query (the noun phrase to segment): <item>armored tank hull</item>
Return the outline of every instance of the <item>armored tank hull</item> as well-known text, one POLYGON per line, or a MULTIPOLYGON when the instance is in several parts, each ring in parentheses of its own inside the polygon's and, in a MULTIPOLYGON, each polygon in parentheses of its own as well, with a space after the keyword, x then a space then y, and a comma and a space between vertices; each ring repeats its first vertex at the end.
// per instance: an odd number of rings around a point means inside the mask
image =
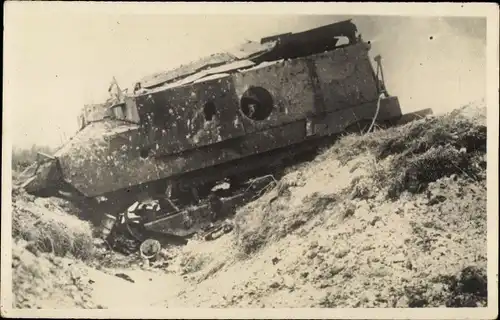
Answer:
POLYGON ((53 155, 43 157, 24 186, 31 193, 59 196, 65 194, 75 199, 83 199, 95 204, 96 219, 105 214, 115 215, 125 212, 133 204, 150 198, 160 201, 159 209, 142 219, 141 226, 150 231, 185 237, 218 219, 222 219, 254 196, 267 180, 254 177, 277 177, 283 166, 350 129, 369 130, 374 124, 391 125, 403 119, 398 97, 390 96, 385 87, 379 58, 375 69, 369 55, 370 45, 359 36, 355 25, 349 20, 298 33, 290 33, 264 38, 259 42, 250 42, 167 72, 159 73, 143 79, 136 84, 133 95, 120 95, 100 105, 85 106, 80 117, 80 131, 53 155), (214 186, 224 181, 230 185, 229 189, 214 192, 214 186))

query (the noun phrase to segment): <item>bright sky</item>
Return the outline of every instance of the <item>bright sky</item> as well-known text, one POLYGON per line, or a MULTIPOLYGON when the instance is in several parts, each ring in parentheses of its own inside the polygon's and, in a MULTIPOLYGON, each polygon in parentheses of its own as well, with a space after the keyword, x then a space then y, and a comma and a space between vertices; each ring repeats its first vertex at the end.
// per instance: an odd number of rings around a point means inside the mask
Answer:
MULTIPOLYGON (((24 6, 6 8, 5 40, 8 45, 5 57, 5 102, 12 110, 12 134, 13 144, 21 147, 33 144, 59 145, 62 136, 71 134, 76 128, 76 115, 84 103, 97 102, 108 97, 107 88, 114 75, 122 87, 131 87, 134 81, 148 74, 157 72, 234 45, 247 39, 254 39, 278 33, 303 30, 337 21, 348 17, 321 16, 189 15, 113 14, 84 11, 44 10, 24 6)), ((467 20, 445 21, 437 19, 364 17, 360 18, 353 17, 364 37, 373 41, 373 54, 382 53, 388 88, 392 94, 398 95, 405 109, 412 110, 430 106, 443 108, 483 96, 485 88, 485 22, 480 20, 467 20)))

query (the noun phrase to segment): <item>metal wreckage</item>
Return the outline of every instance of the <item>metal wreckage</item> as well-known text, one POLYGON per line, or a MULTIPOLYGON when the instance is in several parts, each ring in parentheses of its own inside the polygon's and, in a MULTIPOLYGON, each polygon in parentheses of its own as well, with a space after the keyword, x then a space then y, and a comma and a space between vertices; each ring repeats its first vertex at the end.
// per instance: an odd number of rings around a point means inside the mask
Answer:
POLYGON ((370 43, 364 41, 350 19, 298 33, 288 33, 264 38, 259 42, 247 42, 233 49, 143 79, 136 84, 131 94, 118 89, 111 99, 101 104, 84 106, 79 119, 80 131, 52 155, 40 155, 39 161, 27 170, 28 178, 23 185, 27 192, 41 196, 65 197, 91 208, 93 222, 104 225, 105 235, 121 226, 137 241, 165 236, 184 239, 201 232, 207 240, 232 229, 225 222, 238 208, 256 197, 279 175, 283 168, 327 143, 332 143, 343 131, 370 131, 375 124, 386 127, 410 121, 416 116, 433 113, 427 109, 403 116, 397 97, 389 95, 385 87, 380 56, 375 57, 376 68, 372 64, 369 55, 370 43))

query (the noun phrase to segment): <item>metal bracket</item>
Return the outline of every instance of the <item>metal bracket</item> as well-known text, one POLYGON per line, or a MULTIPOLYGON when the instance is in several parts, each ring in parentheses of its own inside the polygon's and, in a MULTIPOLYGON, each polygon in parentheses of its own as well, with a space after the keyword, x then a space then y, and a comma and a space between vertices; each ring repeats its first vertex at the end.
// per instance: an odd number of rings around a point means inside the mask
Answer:
POLYGON ((389 94, 386 88, 385 81, 382 64, 381 62, 382 58, 381 55, 378 55, 374 57, 374 59, 377 64, 376 77, 379 82, 377 85, 378 85, 379 93, 383 93, 386 97, 389 97, 389 94))

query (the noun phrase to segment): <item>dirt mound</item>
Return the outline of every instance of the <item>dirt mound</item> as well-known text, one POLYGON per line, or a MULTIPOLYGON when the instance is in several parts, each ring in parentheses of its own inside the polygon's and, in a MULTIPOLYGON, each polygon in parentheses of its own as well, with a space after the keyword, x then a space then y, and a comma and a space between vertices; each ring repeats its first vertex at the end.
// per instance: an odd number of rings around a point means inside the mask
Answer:
MULTIPOLYGON (((486 133, 484 107, 469 106, 442 116, 425 118, 404 126, 364 135, 346 136, 311 162, 285 176, 272 191, 240 210, 236 215, 234 239, 229 236, 216 240, 212 246, 234 242, 233 256, 212 257, 221 267, 197 284, 196 289, 188 289, 169 302, 168 306, 229 307, 429 307, 486 306, 486 228, 487 222, 486 197, 486 133)), ((200 266, 198 273, 203 274, 209 267, 200 266)))
POLYGON ((12 235, 14 239, 21 239, 28 242, 27 249, 33 252, 51 252, 58 256, 65 256, 69 254, 76 258, 85 260, 91 258, 93 254, 93 240, 92 236, 93 230, 91 225, 87 222, 83 221, 71 214, 71 205, 62 200, 49 198, 36 198, 28 194, 21 190, 15 190, 13 194, 12 229, 12 235))
POLYGON ((53 255, 43 254, 36 255, 25 249, 26 242, 16 242, 13 246, 12 266, 13 290, 14 295, 13 308, 90 308, 94 309, 99 307, 91 300, 91 289, 89 282, 81 281, 86 268, 82 263, 77 262, 72 259, 57 257, 53 255))
POLYGON ((350 199, 359 198, 363 199, 373 198, 377 194, 383 194, 394 201, 405 191, 417 193, 427 190, 428 184, 446 176, 456 175, 478 181, 485 180, 486 126, 477 121, 477 113, 465 113, 471 107, 458 110, 444 116, 425 118, 401 127, 396 127, 366 135, 352 135, 345 137, 302 170, 287 175, 274 190, 255 202, 242 209, 236 216, 236 231, 240 245, 245 253, 251 253, 267 242, 281 238, 310 220, 313 216, 331 206, 348 194, 350 199), (309 189, 305 179, 317 178, 317 170, 327 165, 332 169, 339 169, 348 164, 350 175, 335 175, 337 192, 327 185, 304 196, 299 196, 301 202, 291 201, 292 193, 289 188, 309 189))
POLYGON ((59 199, 43 198, 36 198, 18 189, 13 191, 12 218, 13 255, 12 257, 14 308, 97 308, 91 300, 89 284, 81 282, 81 273, 86 269, 82 261, 88 261, 93 258, 94 250, 91 225, 72 215, 71 205, 59 199))

